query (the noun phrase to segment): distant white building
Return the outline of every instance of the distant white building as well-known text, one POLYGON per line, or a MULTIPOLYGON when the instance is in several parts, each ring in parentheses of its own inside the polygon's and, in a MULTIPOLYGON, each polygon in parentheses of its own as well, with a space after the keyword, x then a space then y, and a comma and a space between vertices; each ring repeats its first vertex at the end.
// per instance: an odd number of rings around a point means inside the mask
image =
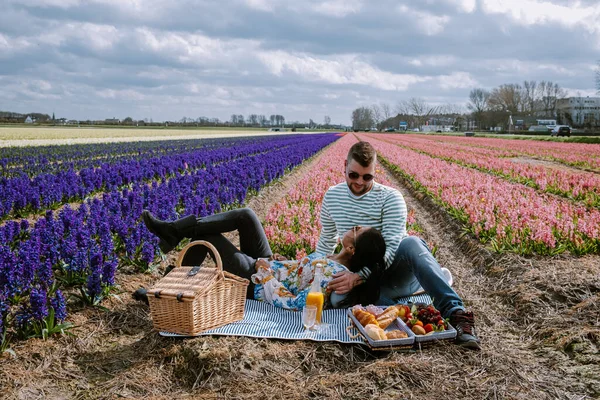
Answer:
POLYGON ((27 124, 30 124, 34 122, 31 116, 27 116, 24 122, 27 124))
POLYGON ((421 132, 450 132, 454 131, 454 125, 423 125, 419 128, 421 132))
POLYGON ((559 99, 557 102, 557 109, 558 119, 564 124, 575 126, 590 126, 595 127, 600 126, 600 97, 569 97, 571 98, 559 99))

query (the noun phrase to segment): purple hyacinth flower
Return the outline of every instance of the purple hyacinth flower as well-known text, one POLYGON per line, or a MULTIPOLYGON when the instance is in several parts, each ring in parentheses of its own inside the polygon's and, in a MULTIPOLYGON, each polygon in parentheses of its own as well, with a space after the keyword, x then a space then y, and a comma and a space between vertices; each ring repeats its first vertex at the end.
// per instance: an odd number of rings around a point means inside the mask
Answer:
POLYGON ((34 320, 39 321, 43 321, 48 315, 48 305, 47 292, 46 288, 42 287, 34 287, 31 291, 30 295, 30 299, 31 315, 34 320))
POLYGON ((51 300, 51 305, 54 310, 55 314, 55 319, 60 322, 64 321, 67 315, 66 304, 66 300, 61 290, 56 290, 55 296, 51 300))

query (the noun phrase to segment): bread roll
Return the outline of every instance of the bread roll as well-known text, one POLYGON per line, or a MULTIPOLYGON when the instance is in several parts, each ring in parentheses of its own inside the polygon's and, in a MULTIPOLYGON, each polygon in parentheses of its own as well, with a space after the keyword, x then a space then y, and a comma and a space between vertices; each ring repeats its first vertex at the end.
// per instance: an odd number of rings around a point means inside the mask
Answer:
POLYGON ((382 329, 386 329, 398 316, 399 310, 394 306, 390 306, 381 314, 377 317, 377 321, 379 325, 382 329))
POLYGON ((361 324, 361 325, 365 327, 369 324, 373 324, 377 326, 378 326, 378 324, 377 320, 374 315, 364 310, 360 309, 355 309, 357 310, 353 310, 353 313, 356 318, 361 324))
POLYGON ((391 339, 397 339, 406 338, 409 336, 408 335, 405 331, 401 330, 394 330, 386 332, 386 336, 388 340, 391 339))
POLYGON ((365 331, 370 338, 374 340, 386 340, 387 336, 383 329, 382 329, 378 326, 374 324, 367 324, 365 327, 365 331))

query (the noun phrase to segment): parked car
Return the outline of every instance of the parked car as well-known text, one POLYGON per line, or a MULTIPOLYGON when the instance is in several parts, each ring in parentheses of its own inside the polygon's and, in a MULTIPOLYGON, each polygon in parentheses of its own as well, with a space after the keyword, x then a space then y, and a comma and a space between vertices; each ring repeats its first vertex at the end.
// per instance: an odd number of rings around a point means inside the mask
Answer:
POLYGON ((557 136, 555 137, 561 136, 565 136, 570 137, 571 133, 571 128, 568 126, 562 125, 558 125, 553 128, 551 132, 551 136, 557 136))

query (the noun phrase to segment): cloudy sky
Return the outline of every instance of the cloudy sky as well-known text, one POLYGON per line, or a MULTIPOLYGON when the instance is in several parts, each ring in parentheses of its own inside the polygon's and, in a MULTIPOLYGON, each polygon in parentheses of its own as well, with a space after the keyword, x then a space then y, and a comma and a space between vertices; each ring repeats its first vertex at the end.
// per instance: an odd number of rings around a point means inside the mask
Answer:
POLYGON ((493 88, 505 83, 521 83, 525 80, 551 80, 575 95, 594 95, 594 69, 600 57, 600 0, 324 0, 0 0, 0 110, 20 112, 41 112, 74 119, 134 118, 158 121, 205 116, 228 120, 232 114, 282 114, 288 121, 312 119, 320 123, 327 114, 334 123, 349 123, 353 108, 379 103, 394 104, 416 96, 435 104, 466 104, 471 88, 493 88))

